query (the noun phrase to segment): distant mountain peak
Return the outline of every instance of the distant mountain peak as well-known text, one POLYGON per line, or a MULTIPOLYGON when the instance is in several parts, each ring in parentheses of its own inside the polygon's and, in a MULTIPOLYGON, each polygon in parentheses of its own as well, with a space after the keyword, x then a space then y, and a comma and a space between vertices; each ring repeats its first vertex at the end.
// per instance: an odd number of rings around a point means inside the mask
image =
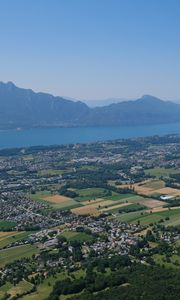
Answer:
POLYGON ((155 104, 167 102, 163 100, 151 95, 146 94, 144 95, 139 99, 138 98, 137 102, 147 104, 155 104))
POLYGON ((17 88, 17 86, 11 81, 7 81, 9 82, 5 83, 1 81, 0 80, 0 85, 4 87, 5 88, 10 89, 17 88))
POLYGON ((52 95, 45 93, 37 93, 31 90, 17 87, 13 82, 10 81, 6 83, 0 82, 0 129, 14 128, 23 127, 21 128, 30 127, 77 126, 116 126, 129 125, 127 126, 154 124, 165 123, 180 122, 180 105, 169 101, 164 101, 153 96, 149 95, 144 95, 140 98, 136 100, 124 101, 106 106, 93 108, 89 108, 85 103, 79 101, 75 102, 61 97, 55 97, 52 95))
POLYGON ((147 94, 143 95, 140 99, 145 100, 152 100, 150 101, 154 100, 158 100, 162 101, 162 100, 154 96, 147 94))
POLYGON ((12 81, 8 81, 7 84, 7 85, 11 86, 15 86, 15 85, 12 81))

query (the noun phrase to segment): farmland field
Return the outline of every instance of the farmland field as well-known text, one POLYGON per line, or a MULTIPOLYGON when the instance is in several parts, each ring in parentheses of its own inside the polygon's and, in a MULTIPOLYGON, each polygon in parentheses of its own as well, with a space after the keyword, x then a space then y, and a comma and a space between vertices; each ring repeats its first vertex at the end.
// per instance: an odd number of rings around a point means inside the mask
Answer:
POLYGON ((7 230, 12 228, 16 226, 16 222, 1 220, 0 221, 0 230, 7 230))
MULTIPOLYGON (((54 276, 51 276, 44 280, 41 284, 37 286, 37 290, 34 292, 21 298, 23 300, 42 300, 47 298, 47 297, 51 292, 56 281, 62 280, 68 277, 67 273, 65 272, 60 272, 62 273, 58 273, 54 276)), ((79 278, 84 276, 84 271, 81 269, 71 273, 76 277, 74 278, 79 278)), ((64 297, 69 297, 68 295, 64 297)))
POLYGON ((99 215, 99 213, 98 209, 94 208, 96 207, 92 207, 89 205, 85 205, 87 206, 78 207, 80 208, 75 208, 71 209, 71 212, 77 215, 99 215))
POLYGON ((0 300, 3 300, 4 296, 8 291, 10 289, 13 287, 13 286, 14 285, 9 282, 7 282, 7 283, 2 286, 1 285, 0 292, 0 300))
POLYGON ((71 241, 76 240, 83 241, 92 240, 92 236, 87 234, 84 232, 79 232, 69 231, 65 231, 62 233, 62 237, 63 235, 66 239, 71 241))
POLYGON ((169 195, 180 196, 180 190, 173 188, 167 187, 163 187, 165 188, 158 189, 154 191, 154 194, 163 195, 161 194, 169 195))
POLYGON ((74 199, 81 202, 82 201, 92 200, 98 198, 104 198, 106 195, 108 191, 102 188, 86 188, 84 189, 75 189, 75 193, 76 192, 80 195, 74 199))
POLYGON ((161 222, 163 225, 168 226, 180 225, 180 209, 177 209, 173 210, 168 210, 159 212, 151 213, 146 213, 146 212, 142 214, 141 215, 142 211, 138 214, 134 214, 132 213, 121 215, 122 216, 118 219, 121 219, 130 223, 135 223, 136 225, 139 220, 140 222, 140 224, 143 225, 147 225, 161 222))
POLYGON ((144 207, 151 208, 162 207, 166 204, 165 202, 149 198, 142 197, 142 196, 132 194, 129 198, 129 194, 128 193, 128 197, 123 198, 123 197, 118 200, 106 200, 103 198, 97 198, 93 200, 90 200, 82 202, 83 207, 73 209, 71 210, 72 212, 80 215, 84 215, 88 214, 93 215, 104 212, 108 212, 112 213, 117 212, 122 207, 132 205, 140 205, 144 207))
POLYGON ((165 184, 162 180, 152 180, 154 181, 149 181, 142 186, 145 187, 153 189, 153 190, 162 188, 166 185, 165 184))
POLYGON ((36 246, 32 245, 21 245, 23 246, 19 246, 6 249, 0 250, 0 267, 4 267, 3 266, 16 260, 25 257, 30 257, 34 254, 37 254, 38 252, 38 250, 36 246))
POLYGON ((167 168, 158 168, 160 167, 156 168, 150 169, 145 170, 145 174, 152 176, 156 176, 157 178, 164 177, 169 177, 169 175, 174 174, 180 173, 180 170, 179 169, 167 168))
POLYGON ((115 208, 115 210, 112 206, 112 208, 109 212, 113 213, 118 212, 122 212, 122 213, 124 212, 128 213, 132 211, 132 212, 135 211, 142 210, 146 208, 142 205, 138 204, 132 204, 130 203, 123 206, 124 207, 115 208))
MULTIPOLYGON (((112 200, 107 200, 101 199, 99 200, 85 205, 85 206, 97 208, 102 208, 107 206, 111 206, 117 203, 112 200)), ((83 204, 84 206, 84 201, 83 204)))
POLYGON ((114 212, 116 210, 118 210, 123 207, 128 207, 126 206, 133 204, 131 203, 119 203, 121 204, 112 205, 114 206, 106 207, 99 210, 102 212, 109 212, 113 211, 114 212))
POLYGON ((131 203, 138 203, 140 204, 151 208, 152 207, 156 207, 165 205, 166 203, 162 201, 156 200, 149 198, 147 198, 140 196, 137 195, 137 196, 132 197, 128 199, 131 203))
POLYGON ((17 285, 12 287, 8 290, 8 294, 12 295, 11 296, 11 297, 15 297, 17 294, 20 295, 24 294, 25 293, 30 292, 33 287, 33 285, 31 283, 24 280, 22 281, 20 281, 17 285))
POLYGON ((122 201, 126 200, 126 198, 128 199, 135 196, 134 195, 134 194, 127 193, 125 194, 121 194, 113 192, 112 195, 113 196, 108 196, 104 197, 105 199, 110 200, 114 200, 114 201, 118 200, 122 200, 122 201))
POLYGON ((178 255, 174 255, 176 254, 172 255, 169 259, 171 260, 168 262, 167 263, 166 259, 165 255, 155 254, 153 257, 154 261, 158 264, 162 266, 164 265, 167 268, 180 269, 180 256, 178 255))
POLYGON ((168 195, 180 196, 180 190, 174 188, 166 187, 164 181, 160 180, 147 180, 142 182, 141 182, 130 185, 121 185, 117 187, 121 188, 121 189, 126 187, 127 188, 134 189, 138 194, 146 196, 151 196, 168 195))
POLYGON ((69 203, 72 199, 68 197, 60 195, 54 195, 46 197, 43 199, 49 202, 56 203, 60 204, 58 203, 69 203))
POLYGON ((57 169, 59 170, 55 169, 44 169, 46 170, 42 170, 38 172, 38 174, 40 177, 47 176, 57 175, 61 175, 66 171, 62 170, 57 169))
POLYGON ((55 194, 57 195, 53 195, 48 191, 44 191, 46 192, 37 192, 34 194, 29 194, 29 197, 33 200, 38 201, 42 201, 50 206, 55 209, 69 209, 74 207, 78 207, 81 205, 73 199, 61 195, 55 194))
POLYGON ((40 192, 37 192, 33 194, 29 194, 27 195, 31 198, 30 199, 38 201, 45 201, 44 198, 50 196, 51 196, 51 195, 50 191, 44 191, 40 192))
MULTIPOLYGON (((129 198, 129 194, 125 194, 126 196, 124 199, 124 195, 120 196, 118 201, 117 195, 113 195, 112 197, 115 197, 116 200, 110 200, 103 198, 98 198, 91 200, 81 202, 83 206, 84 207, 77 208, 71 210, 72 212, 78 214, 83 215, 87 214, 94 215, 99 213, 115 211, 116 210, 117 212, 119 208, 130 205, 134 203, 138 203, 140 201, 144 201, 144 198, 143 198, 139 196, 131 195, 129 198), (131 203, 131 199, 133 200, 131 203)), ((113 199, 110 197, 109 197, 109 198, 113 199)), ((155 201, 157 200, 152 200, 155 201)))
POLYGON ((1 249, 6 246, 12 243, 16 243, 15 242, 23 239, 30 235, 33 232, 27 231, 29 232, 19 232, 15 231, 17 232, 0 232, 0 249, 1 249))

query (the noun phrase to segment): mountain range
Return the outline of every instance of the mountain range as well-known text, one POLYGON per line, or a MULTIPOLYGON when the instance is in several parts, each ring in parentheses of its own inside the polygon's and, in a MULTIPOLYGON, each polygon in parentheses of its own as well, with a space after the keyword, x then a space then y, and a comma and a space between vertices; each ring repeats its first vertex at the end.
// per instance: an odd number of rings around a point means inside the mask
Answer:
POLYGON ((16 86, 11 82, 6 83, 0 82, 0 129, 17 128, 48 127, 95 126, 130 126, 154 124, 169 123, 180 122, 180 104, 174 103, 170 101, 165 101, 149 95, 145 95, 140 99, 111 104, 106 106, 91 108, 86 104, 80 101, 73 101, 60 97, 56 97, 50 94, 44 93, 35 93, 33 90, 20 88, 16 86))

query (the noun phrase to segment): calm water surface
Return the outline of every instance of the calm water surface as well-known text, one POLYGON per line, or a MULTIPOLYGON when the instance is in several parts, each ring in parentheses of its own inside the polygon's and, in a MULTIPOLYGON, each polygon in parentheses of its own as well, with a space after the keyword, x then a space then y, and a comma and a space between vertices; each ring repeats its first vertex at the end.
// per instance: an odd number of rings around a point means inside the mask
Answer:
POLYGON ((123 138, 139 137, 155 135, 162 135, 174 133, 180 133, 180 123, 171 124, 165 124, 149 126, 127 127, 97 127, 75 128, 48 128, 44 129, 40 128, 36 129, 20 130, 21 131, 14 130, 4 131, 0 131, 0 148, 20 147, 42 145, 47 145, 76 143, 80 143, 98 141, 109 140, 123 138))

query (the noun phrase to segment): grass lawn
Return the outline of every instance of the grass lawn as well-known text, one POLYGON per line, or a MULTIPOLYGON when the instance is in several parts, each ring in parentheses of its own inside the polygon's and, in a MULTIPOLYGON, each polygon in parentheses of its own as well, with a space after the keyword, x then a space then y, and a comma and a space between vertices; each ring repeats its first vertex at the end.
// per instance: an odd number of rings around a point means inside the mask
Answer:
POLYGON ((42 192, 37 192, 34 194, 28 193, 29 198, 33 200, 39 201, 43 201, 44 203, 44 200, 45 202, 44 197, 51 196, 51 192, 49 191, 40 191, 42 192))
POLYGON ((78 207, 81 206, 80 204, 73 199, 72 198, 69 202, 55 203, 49 201, 45 199, 47 198, 45 197, 52 196, 51 192, 49 191, 44 191, 42 192, 37 192, 34 194, 28 194, 28 195, 32 200, 39 201, 43 202, 47 204, 54 209, 60 209, 65 210, 78 207))
POLYGON ((6 246, 10 244, 23 239, 29 236, 32 232, 28 231, 30 232, 8 232, 6 236, 1 236, 1 233, 0 236, 0 249, 1 249, 6 246))
POLYGON ((137 211, 135 212, 127 213, 119 214, 116 218, 121 221, 124 222, 131 223, 135 220, 137 220, 137 219, 147 215, 150 215, 144 211, 137 211))
POLYGON ((26 257, 30 257, 34 254, 37 254, 38 252, 38 250, 36 246, 32 245, 21 245, 23 246, 19 246, 6 249, 0 250, 0 267, 2 267, 6 265, 7 264, 19 259, 26 257))
POLYGON ((66 171, 62 170, 57 169, 59 170, 55 169, 44 169, 46 170, 42 170, 38 171, 38 175, 41 177, 46 176, 59 175, 61 175, 66 171))
POLYGON ((114 200, 114 201, 118 200, 122 200, 123 201, 128 200, 128 198, 134 197, 134 194, 127 193, 125 194, 121 194, 114 192, 112 192, 112 196, 109 196, 105 197, 105 199, 110 200, 114 200))
POLYGON ((171 226, 180 225, 180 209, 176 209, 178 210, 169 210, 160 212, 152 213, 148 213, 144 211, 133 212, 131 213, 126 213, 122 214, 117 217, 118 219, 125 222, 137 224, 138 221, 140 221, 140 224, 146 226, 152 223, 159 223, 159 222, 162 218, 164 222, 160 223, 166 226, 171 226), (165 220, 168 216, 169 220, 165 220))
POLYGON ((94 171, 98 170, 98 167, 93 165, 82 165, 82 167, 81 165, 79 169, 82 170, 87 170, 94 171))
POLYGON ((21 295, 27 292, 30 292, 33 287, 33 283, 32 285, 31 283, 24 280, 22 281, 20 281, 17 285, 12 287, 7 291, 11 296, 12 297, 16 296, 17 294, 21 295))
POLYGON ((64 203, 56 203, 48 202, 53 208, 53 209, 68 210, 73 209, 71 208, 76 208, 82 206, 81 204, 72 199, 71 200, 71 201, 64 203))
POLYGON ((93 238, 92 236, 87 234, 84 232, 78 232, 70 231, 66 231, 62 233, 62 237, 63 235, 67 240, 71 241, 76 240, 82 241, 83 243, 83 241, 92 240, 93 238))
POLYGON ((140 224, 143 225, 148 225, 152 223, 157 223, 163 218, 159 215, 155 214, 150 214, 149 212, 149 214, 143 217, 144 216, 139 216, 141 217, 137 218, 131 222, 137 224, 139 220, 140 222, 140 224))
POLYGON ((0 287, 0 300, 3 299, 3 298, 5 294, 6 293, 7 293, 9 289, 13 287, 13 284, 12 284, 8 282, 7 283, 0 287))
POLYGON ((11 229, 16 226, 16 222, 8 221, 4 220, 0 220, 0 230, 6 230, 11 229))
POLYGON ((163 265, 167 268, 180 269, 180 256, 178 255, 173 254, 171 258, 170 256, 170 262, 167 262, 166 259, 165 255, 155 254, 153 257, 154 261, 158 264, 162 266, 163 265))
POLYGON ((145 174, 152 176, 156 176, 157 178, 164 177, 169 177, 169 175, 173 174, 180 173, 180 170, 172 168, 167 168, 169 169, 163 168, 152 168, 154 169, 149 169, 145 170, 145 174))
POLYGON ((80 195, 74 199, 81 202, 85 201, 90 200, 92 200, 98 198, 104 198, 107 192, 108 191, 102 188, 88 188, 84 189, 78 189, 74 190, 80 195))
MULTIPOLYGON (((62 272, 57 274, 53 277, 54 276, 50 276, 50 277, 45 279, 41 284, 37 286, 37 291, 21 298, 23 300, 43 300, 47 298, 52 291, 54 285, 56 281, 62 280, 68 277, 67 273, 66 272, 62 272)), ((72 273, 76 278, 78 278, 83 277, 85 274, 85 272, 81 269, 79 270, 72 273)))
POLYGON ((142 210, 146 208, 142 205, 138 204, 131 204, 123 207, 120 207, 114 210, 113 211, 113 207, 111 211, 108 212, 125 212, 127 213, 140 210, 142 209, 142 210))

